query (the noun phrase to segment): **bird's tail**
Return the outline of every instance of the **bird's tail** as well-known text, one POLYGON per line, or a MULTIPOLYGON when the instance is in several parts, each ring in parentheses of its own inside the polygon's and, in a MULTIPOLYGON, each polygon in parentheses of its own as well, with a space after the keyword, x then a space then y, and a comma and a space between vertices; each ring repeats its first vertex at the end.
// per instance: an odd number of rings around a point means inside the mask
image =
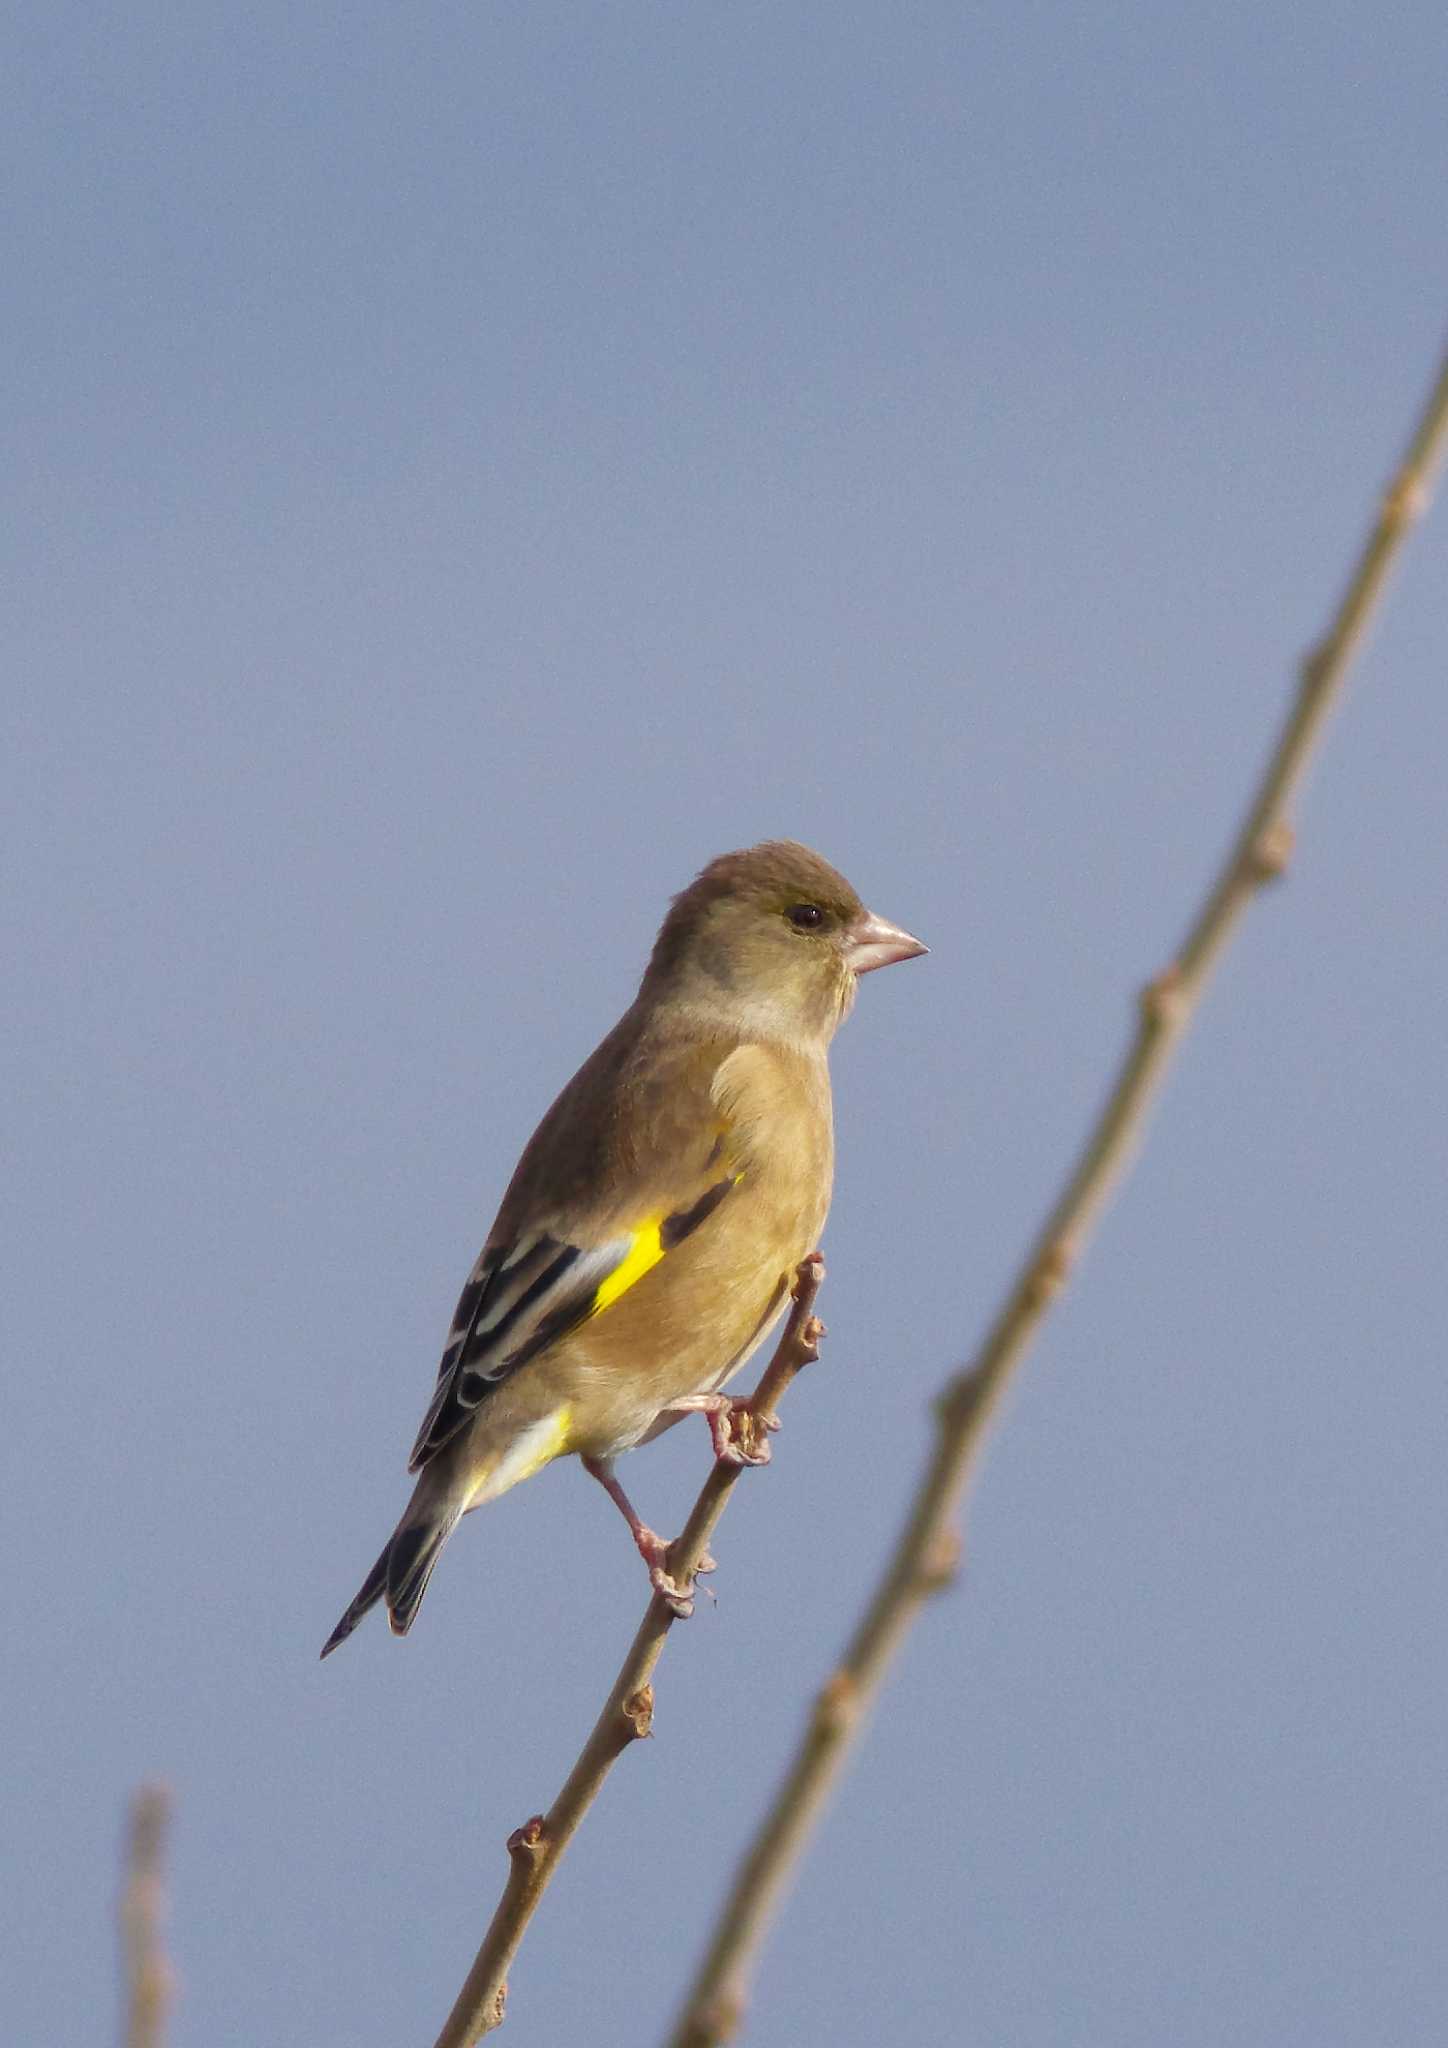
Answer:
POLYGON ((385 1601, 392 1631, 402 1636, 410 1628, 436 1563, 463 1510, 463 1502, 440 1499, 424 1504, 413 1501, 322 1649, 323 1659, 348 1637, 365 1614, 380 1601, 385 1601))

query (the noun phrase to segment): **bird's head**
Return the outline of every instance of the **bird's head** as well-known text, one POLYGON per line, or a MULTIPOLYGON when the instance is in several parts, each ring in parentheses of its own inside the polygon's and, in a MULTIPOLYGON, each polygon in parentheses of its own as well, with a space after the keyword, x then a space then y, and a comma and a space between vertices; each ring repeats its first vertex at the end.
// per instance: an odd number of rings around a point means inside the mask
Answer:
POLYGON ((685 1004, 693 1014, 714 1014, 734 1032, 790 1042, 827 1041, 851 1007, 860 974, 928 951, 919 940, 869 911, 848 881, 817 853, 793 841, 774 841, 718 857, 675 899, 658 936, 645 979, 644 990, 685 1004))

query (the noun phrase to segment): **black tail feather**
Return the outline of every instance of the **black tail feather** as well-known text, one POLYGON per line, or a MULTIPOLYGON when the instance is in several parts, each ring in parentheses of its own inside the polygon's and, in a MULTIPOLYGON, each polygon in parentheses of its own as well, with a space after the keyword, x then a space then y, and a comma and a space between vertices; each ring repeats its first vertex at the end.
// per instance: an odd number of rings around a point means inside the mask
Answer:
POLYGON ((454 1524, 453 1518, 399 1529, 389 1546, 386 1594, 390 1625, 395 1634, 404 1635, 410 1629, 434 1568, 454 1524))
POLYGON ((368 1574, 362 1586, 331 1633, 320 1654, 324 1659, 349 1636, 363 1617, 384 1594, 386 1588, 389 1559, 395 1538, 389 1540, 368 1574))
POLYGON ((386 1600, 392 1632, 402 1635, 410 1629, 433 1569, 458 1518, 457 1512, 447 1512, 422 1521, 404 1521, 392 1535, 321 1651, 324 1659, 349 1636, 366 1613, 381 1600, 386 1600))

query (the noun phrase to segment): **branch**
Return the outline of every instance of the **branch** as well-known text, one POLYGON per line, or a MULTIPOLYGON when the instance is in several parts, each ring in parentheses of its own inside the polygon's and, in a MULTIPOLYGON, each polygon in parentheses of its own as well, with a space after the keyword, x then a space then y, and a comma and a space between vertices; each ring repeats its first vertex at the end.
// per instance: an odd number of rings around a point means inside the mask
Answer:
POLYGON ((163 1785, 149 1785, 137 1792, 131 1804, 119 1904, 119 1923, 125 1991, 123 2048, 161 2048, 174 1989, 174 1977, 163 1944, 165 1839, 170 1819, 170 1794, 163 1785))
POLYGON ((1141 992, 1137 1023, 1107 1100, 973 1361, 946 1384, 937 1400, 938 1441, 892 1557, 839 1665, 822 1690, 793 1761, 735 1877, 712 1940, 671 2038, 671 2048, 714 2048, 734 2034, 744 2014, 746 1993, 766 1932, 901 1641, 928 1595, 952 1577, 960 1548, 953 1526, 995 1409, 1130 1159, 1165 1071, 1195 1012, 1214 965, 1258 890, 1283 872, 1293 847, 1289 812, 1406 535, 1427 508, 1435 469, 1448 440, 1448 359, 1445 355, 1432 393, 1325 637, 1303 660, 1296 695, 1238 835, 1174 957, 1141 992))
MULTIPOLYGON (((571 1839, 592 1804, 613 1764, 632 1742, 650 1733, 653 1707, 652 1674, 677 1614, 655 1593, 586 1744, 550 1810, 529 1820, 508 1839, 510 1870, 504 1892, 466 1980, 436 2043, 436 2048, 467 2048, 503 2022, 508 1972, 532 1916, 571 1839)), ((824 1274, 824 1261, 816 1252, 799 1267, 793 1290, 793 1305, 777 1348, 754 1396, 731 1417, 753 1439, 770 1428, 780 1399, 802 1366, 816 1359, 824 1329, 812 1312, 824 1274)), ((669 1572, 682 1592, 689 1590, 742 1467, 716 1460, 682 1532, 670 1549, 669 1572)))

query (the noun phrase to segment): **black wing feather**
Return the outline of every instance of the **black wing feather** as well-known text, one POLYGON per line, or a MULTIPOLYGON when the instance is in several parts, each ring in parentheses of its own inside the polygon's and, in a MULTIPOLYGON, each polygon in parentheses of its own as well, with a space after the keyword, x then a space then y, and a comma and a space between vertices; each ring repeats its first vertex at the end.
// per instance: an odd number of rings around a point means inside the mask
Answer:
MULTIPOLYGON (((599 1289, 628 1254, 636 1239, 627 1233, 589 1252, 546 1235, 513 1247, 495 1247, 482 1253, 462 1292, 439 1369, 438 1384, 413 1449, 408 1470, 420 1470, 464 1426, 489 1390, 595 1312, 599 1289)), ((742 1176, 736 1173, 711 1185, 693 1204, 666 1217, 659 1224, 659 1248, 665 1254, 673 1249, 710 1217, 742 1176)))

